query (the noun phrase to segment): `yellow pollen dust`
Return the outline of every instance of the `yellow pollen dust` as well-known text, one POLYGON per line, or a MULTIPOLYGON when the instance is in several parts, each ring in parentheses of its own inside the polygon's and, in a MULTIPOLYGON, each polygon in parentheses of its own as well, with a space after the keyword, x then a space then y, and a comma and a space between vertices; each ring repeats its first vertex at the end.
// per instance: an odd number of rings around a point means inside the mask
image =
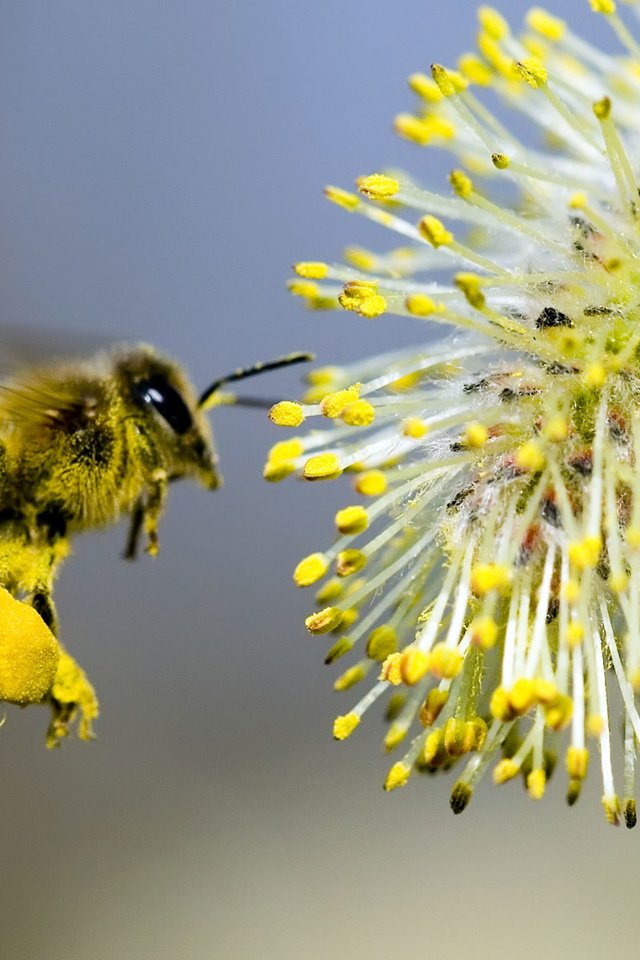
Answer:
POLYGON ((335 419, 340 417, 347 406, 359 398, 361 386, 361 384, 356 383, 342 390, 330 393, 325 396, 321 402, 320 407, 321 413, 326 417, 330 419, 335 419))
POLYGON ((515 458, 515 462, 517 467, 531 473, 538 473, 545 467, 545 459, 544 454, 539 444, 533 441, 524 444, 516 451, 515 458))
POLYGON ((513 71, 514 75, 525 81, 532 88, 538 89, 544 85, 547 81, 547 72, 543 65, 531 59, 513 62, 513 71))
POLYGON ((293 460, 302 455, 304 448, 300 438, 293 438, 286 441, 281 441, 277 443, 269 450, 268 459, 271 463, 284 462, 293 460))
POLYGON ((323 610, 312 614, 305 619, 305 625, 308 631, 313 634, 323 634, 331 631, 341 625, 343 617, 342 611, 336 607, 328 607, 323 610))
POLYGON ((498 763, 494 769, 493 774, 493 780, 496 785, 502 785, 518 775, 520 768, 512 759, 506 758, 498 763))
POLYGON ((359 399, 347 405, 342 412, 341 416, 344 423, 350 426, 368 426, 374 422, 375 418, 375 410, 371 403, 364 399, 359 399))
POLYGON ((360 193, 371 199, 380 200, 390 199, 398 193, 400 188, 399 182, 391 177, 381 174, 374 174, 361 178, 358 182, 358 189, 360 193))
POLYGON ((483 447, 489 438, 489 431, 485 425, 478 423, 472 423, 467 426, 464 433, 464 442, 467 447, 471 449, 479 449, 483 447))
POLYGON ((303 469, 303 477, 311 481, 327 479, 335 479, 341 475, 342 471, 338 457, 332 453, 324 453, 312 457, 307 460, 303 469))
POLYGON ((415 647, 408 647, 401 653, 400 666, 400 670, 403 682, 409 686, 412 686, 419 682, 426 674, 430 667, 430 655, 427 653, 415 647))
POLYGON ((329 567, 329 563, 325 555, 320 552, 316 552, 302 559, 297 565, 292 576, 297 586, 304 587, 309 586, 315 583, 325 575, 329 567))
POLYGON ((367 561, 367 556, 361 550, 355 549, 348 549, 338 553, 336 560, 336 572, 340 578, 350 576, 364 568, 367 561))
POLYGON ((401 762, 396 762, 391 768, 386 778, 384 785, 385 791, 390 791, 400 787, 404 787, 408 781, 411 771, 407 765, 401 762))
POLYGON ((395 686, 402 684, 402 678, 400 666, 401 660, 401 654, 397 652, 393 652, 387 656, 383 662, 379 678, 395 686))
POLYGON ((509 587, 511 582, 511 572, 508 566, 503 564, 487 563, 473 565, 471 576, 471 584, 473 592, 478 596, 484 596, 494 590, 502 592, 506 591, 509 587))
POLYGON ((302 424, 305 418, 302 406, 298 403, 293 401, 282 401, 272 406, 269 412, 269 418, 274 424, 284 427, 296 427, 302 424))
POLYGON ((435 248, 448 245, 452 243, 454 238, 452 233, 446 229, 442 222, 437 218, 431 215, 426 215, 418 222, 418 229, 422 237, 435 248))
POLYGON ((566 766, 569 776, 573 779, 584 780, 587 774, 589 758, 588 749, 571 746, 567 749, 566 760, 566 766))
POLYGON ((374 497, 383 494, 387 488, 387 479, 384 473, 380 470, 374 469, 365 472, 359 475, 355 481, 354 485, 357 492, 364 496, 374 497))
POLYGON ((294 270, 297 275, 302 278, 316 280, 324 279, 328 273, 328 265, 323 262, 299 262, 294 265, 294 270))
POLYGON ((530 798, 536 800, 542 799, 545 791, 546 781, 546 774, 543 768, 531 770, 527 777, 527 788, 530 798))
POLYGON ((404 436, 413 439, 422 439, 429 431, 429 427, 422 419, 415 417, 404 421, 402 429, 404 436))
POLYGON ((0 614, 2 618, 2 630, 0 634, 0 700, 23 705, 41 702, 52 687, 61 656, 61 649, 56 639, 35 609, 28 604, 15 599, 6 589, 0 587, 0 614))
POLYGON ((336 717, 333 726, 333 737, 337 740, 341 741, 347 739, 354 731, 360 723, 361 718, 355 713, 348 714, 336 717))
POLYGON ((335 520, 336 526, 340 533, 345 534, 357 534, 362 532, 367 529, 369 521, 368 515, 366 509, 358 504, 354 506, 349 506, 338 511, 335 516, 335 520))

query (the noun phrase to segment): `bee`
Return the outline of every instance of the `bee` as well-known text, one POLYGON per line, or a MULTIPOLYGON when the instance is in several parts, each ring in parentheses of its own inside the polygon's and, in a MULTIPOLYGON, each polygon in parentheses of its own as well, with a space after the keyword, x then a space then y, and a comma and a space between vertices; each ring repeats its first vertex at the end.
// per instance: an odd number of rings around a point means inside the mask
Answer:
MULTIPOLYGON (((124 557, 134 559, 142 535, 146 537, 146 551, 153 556, 159 552, 158 528, 171 482, 190 478, 212 491, 222 484, 212 431, 205 414, 219 399, 222 385, 310 359, 310 355, 297 353, 239 370, 217 380, 198 396, 181 366, 146 345, 116 348, 85 361, 58 361, 28 368, 0 386, 0 586, 15 598, 32 606, 56 639, 59 631, 52 591, 55 577, 75 535, 130 518, 124 557)), ((45 698, 53 711, 47 742, 51 746, 67 735, 71 723, 80 712, 80 736, 91 736, 91 721, 97 714, 97 701, 91 685, 75 662, 62 647, 56 677, 45 698)))

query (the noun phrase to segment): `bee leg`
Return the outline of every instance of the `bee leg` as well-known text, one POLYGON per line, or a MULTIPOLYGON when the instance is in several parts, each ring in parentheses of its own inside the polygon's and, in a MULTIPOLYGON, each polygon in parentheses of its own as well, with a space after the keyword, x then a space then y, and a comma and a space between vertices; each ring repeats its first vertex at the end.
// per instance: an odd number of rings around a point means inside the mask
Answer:
POLYGON ((68 736, 74 720, 78 720, 77 733, 79 738, 83 740, 93 739, 93 721, 99 715, 99 703, 94 689, 83 670, 62 646, 60 659, 49 697, 49 703, 52 713, 47 733, 47 747, 52 748, 58 745, 62 739, 68 736))
POLYGON ((123 558, 129 560, 135 560, 138 552, 139 542, 144 523, 145 515, 145 505, 143 499, 139 498, 134 505, 131 513, 130 522, 123 558))
POLYGON ((146 551, 152 556, 156 556, 159 550, 158 533, 158 524, 164 509, 167 495, 168 481, 166 471, 159 469, 152 474, 152 481, 148 489, 144 513, 144 527, 148 540, 146 551))
POLYGON ((49 587, 42 585, 33 592, 31 599, 31 604, 54 635, 57 636, 58 630, 58 622, 54 603, 49 587))

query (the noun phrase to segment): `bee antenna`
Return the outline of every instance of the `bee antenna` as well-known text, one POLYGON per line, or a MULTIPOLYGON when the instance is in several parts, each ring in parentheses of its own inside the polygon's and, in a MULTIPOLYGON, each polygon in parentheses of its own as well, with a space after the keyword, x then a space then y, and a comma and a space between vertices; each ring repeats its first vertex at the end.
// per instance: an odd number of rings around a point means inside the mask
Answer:
POLYGON ((248 367, 238 369, 230 374, 216 380, 202 393, 198 401, 198 409, 205 410, 214 405, 211 399, 222 386, 228 383, 245 379, 263 373, 300 363, 313 361, 315 358, 313 354, 300 352, 295 352, 272 360, 260 362, 248 367))

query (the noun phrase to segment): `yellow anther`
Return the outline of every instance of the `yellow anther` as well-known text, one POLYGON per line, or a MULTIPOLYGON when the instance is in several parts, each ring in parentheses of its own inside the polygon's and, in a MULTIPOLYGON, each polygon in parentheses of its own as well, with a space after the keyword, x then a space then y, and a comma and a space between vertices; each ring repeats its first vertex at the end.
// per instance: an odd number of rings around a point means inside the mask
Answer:
POLYGON ((544 769, 538 768, 530 771, 527 777, 527 789, 530 798, 536 800, 542 799, 544 795, 546 784, 546 774, 544 769))
MULTIPOLYGON (((357 307, 353 309, 362 316, 368 319, 372 319, 385 313, 388 306, 387 300, 381 295, 377 294, 374 294, 361 300, 357 307)), ((350 306, 346 309, 352 309, 350 306)))
POLYGON ((336 560, 336 571, 339 577, 346 577, 358 572, 366 565, 367 559, 366 555, 360 550, 356 549, 347 549, 338 553, 336 560))
POLYGON ((288 282, 288 290, 292 295, 310 299, 320 296, 320 290, 316 283, 308 281, 299 281, 293 280, 288 282))
POLYGON ((404 740, 408 732, 406 724, 396 723, 392 723, 384 738, 383 745, 386 752, 390 752, 404 740))
POLYGON ((320 552, 316 552, 302 559, 297 565, 294 571, 293 578, 297 586, 304 587, 309 586, 315 583, 323 577, 329 568, 329 563, 325 555, 320 552))
POLYGON ((464 811, 470 803, 473 796, 473 791, 471 785, 461 780, 454 784, 450 797, 450 807, 453 814, 458 815, 464 811))
POLYGON ((269 418, 274 424, 284 427, 296 427, 302 424, 305 418, 302 406, 299 403, 291 401, 282 401, 272 406, 269 412, 269 418))
POLYGON ((415 417, 406 419, 402 426, 402 431, 404 436, 413 439, 421 439, 428 433, 429 429, 428 426, 422 419, 415 417))
POLYGON ((333 663, 351 651, 354 645, 354 641, 350 638, 346 636, 341 636, 329 649, 325 656, 324 663, 328 665, 333 663))
POLYGON ((425 676, 429 669, 430 663, 430 658, 429 654, 415 647, 411 646, 401 652, 400 669, 403 682, 409 686, 413 686, 417 683, 425 676))
POLYGON ((494 153, 491 157, 492 162, 495 168, 499 170, 503 170, 507 169, 510 165, 510 160, 508 156, 504 154, 500 153, 494 153))
POLYGON ((516 451, 515 458, 516 467, 531 473, 538 473, 545 467, 545 456, 539 444, 533 440, 524 444, 516 451))
POLYGON ((360 270, 366 271, 370 271, 375 268, 376 260, 375 255, 362 248, 352 246, 345 248, 343 255, 346 262, 360 270))
POLYGON ((395 629, 389 625, 380 625, 372 631, 368 638, 366 648, 367 656, 371 659, 381 662, 385 661, 390 655, 396 653, 398 648, 398 638, 395 629))
POLYGON ((606 15, 613 15, 616 11, 616 3, 612 0, 590 0, 592 11, 606 15))
POLYGON ((367 673, 360 664, 356 664, 348 669, 334 681, 334 690, 338 692, 344 691, 353 687, 363 680, 367 673))
POLYGON ((304 448, 300 438, 293 438, 289 440, 279 442, 273 445, 269 451, 268 460, 274 463, 282 461, 291 461, 302 455, 304 448))
POLYGON ((509 693, 504 687, 500 686, 495 688, 491 696, 489 708, 493 717, 501 721, 506 722, 515 718, 510 703, 509 693))
POLYGON ((475 564, 472 569, 471 580, 472 591, 478 596, 484 596, 495 589, 501 592, 506 591, 510 585, 512 576, 510 568, 503 564, 488 563, 486 564, 475 564))
POLYGON ((305 621, 305 626, 310 633, 317 635, 330 632, 341 624, 343 619, 343 614, 341 610, 334 606, 330 606, 307 617, 305 621))
POLYGON ((431 69, 433 78, 439 90, 444 97, 450 97, 465 90, 468 84, 464 77, 456 71, 450 70, 439 64, 433 64, 431 69))
POLYGON ((576 647, 582 643, 585 634, 584 627, 579 621, 572 621, 567 626, 564 641, 571 648, 576 647))
POLYGON ((464 434, 464 445, 471 449, 480 449, 485 445, 489 438, 489 431, 485 425, 478 423, 471 423, 466 428, 464 434))
POLYGON ((591 713, 587 717, 585 723, 585 729, 588 736, 595 739, 600 737, 604 729, 604 719, 601 714, 591 713))
POLYGON ((569 777, 573 779, 584 780, 587 774, 589 758, 589 754, 587 749, 574 746, 569 746, 566 756, 566 766, 569 777))
POLYGON ((548 420, 543 430, 544 438, 551 442, 561 442, 567 439, 569 430, 569 423, 564 417, 558 416, 548 420))
POLYGON ((506 758, 498 763, 494 769, 493 774, 494 784, 501 785, 507 782, 517 776, 520 768, 512 759, 506 758))
POLYGON ((482 60, 474 54, 470 53, 461 56, 458 61, 458 67, 463 76, 469 81, 480 86, 489 86, 492 81, 492 74, 490 70, 482 60))
POLYGON ((448 692, 435 688, 430 690, 425 701, 421 707, 419 713, 420 722, 426 727, 430 726, 436 721, 448 699, 448 692))
POLYGON ((263 478, 269 482, 279 482, 283 480, 294 472, 296 468, 294 462, 282 460, 268 460, 263 469, 263 478))
POLYGON ((605 120, 610 116, 611 110, 611 100, 607 95, 601 99, 593 103, 593 112, 597 119, 601 121, 605 120))
POLYGON ((402 113, 396 116, 394 120, 394 128, 396 133, 406 139, 420 146, 424 146, 428 144, 433 136, 433 131, 429 124, 423 120, 410 114, 402 113))
POLYGON ((387 775, 384 785, 385 791, 390 791, 400 787, 404 787, 408 780, 412 769, 402 762, 397 762, 392 766, 387 775))
POLYGON ((543 65, 531 59, 519 61, 514 61, 513 66, 514 74, 519 77, 532 87, 537 89, 543 86, 547 81, 547 71, 543 65))
POLYGON ((612 591, 616 593, 623 593, 627 588, 629 584, 629 576, 624 572, 620 572, 611 575, 609 579, 609 585, 612 591))
POLYGON ((423 752, 423 759, 426 764, 433 764, 442 759, 442 755, 444 743, 443 733, 442 729, 435 729, 426 739, 423 752))
POLYGON ((499 41, 509 36, 510 30, 508 23, 502 15, 498 11, 491 7, 487 6, 481 6, 478 11, 478 20, 483 30, 495 41, 499 41))
POLYGON ((472 745, 469 749, 476 750, 481 750, 486 740, 488 733, 488 729, 486 721, 480 717, 474 717, 473 719, 467 722, 467 734, 472 730, 472 745))
POLYGON ((417 370, 400 377, 388 384, 388 389, 394 392, 404 392, 412 389, 418 385, 422 379, 423 375, 421 371, 417 370))
POLYGON ((530 10, 527 15, 526 21, 529 27, 537 32, 550 41, 555 42, 563 38, 566 32, 566 23, 562 20, 552 15, 542 8, 537 7, 530 10))
POLYGON ((536 702, 542 705, 549 705, 557 701, 558 695, 557 687, 553 681, 539 678, 533 681, 535 697, 536 702))
POLYGON ((601 538, 597 535, 585 537, 582 541, 575 541, 570 543, 568 552, 570 561, 573 566, 580 570, 592 568, 596 566, 598 562, 602 548, 602 543, 601 538))
POLYGON ((340 417, 347 406, 359 398, 361 386, 358 382, 346 388, 327 394, 320 403, 320 409, 323 415, 330 419, 336 419, 340 417))
POLYGON ((441 642, 434 645, 431 651, 429 659, 429 669, 433 675, 441 679, 451 679, 458 675, 462 668, 464 657, 458 650, 446 646, 441 642))
POLYGON ((443 746, 450 757, 460 757, 472 749, 474 737, 473 729, 468 730, 465 721, 460 718, 450 717, 444 725, 443 734, 443 746))
POLYGON ((338 511, 335 516, 335 520, 336 526, 340 533, 345 534, 357 534, 362 532, 367 529, 369 521, 368 515, 366 509, 360 505, 355 505, 344 508, 338 511))
POLYGON ((410 75, 407 81, 410 88, 414 93, 431 103, 436 103, 442 101, 442 95, 437 85, 433 80, 422 73, 415 73, 410 75))
POLYGON ((409 313, 415 316, 422 317, 428 317, 437 311, 437 306, 430 296, 423 294, 411 294, 405 300, 405 305, 409 313))
MULTIPOLYGON (((602 796, 602 803, 606 818, 609 824, 614 825, 618 825, 620 820, 620 814, 621 810, 619 798, 615 795, 611 796, 602 796)), ((598 0, 591 0, 592 4, 598 0)), ((605 0, 600 0, 601 4, 605 2, 605 0)), ((609 12, 608 10, 603 12, 609 12)))
POLYGON ((570 697, 565 695, 559 695, 556 701, 548 707, 544 708, 545 712, 545 721, 547 726, 556 731, 563 729, 571 720, 573 712, 573 703, 570 697))
POLYGON ((572 605, 577 603, 580 597, 580 582, 572 578, 563 585, 563 595, 568 604, 572 605))
POLYGON ((389 199, 396 195, 400 188, 399 182, 393 178, 382 174, 374 174, 361 178, 358 182, 358 191, 369 198, 377 200, 384 200, 389 199))
POLYGON ((299 262, 294 265, 294 271, 299 277, 308 279, 317 280, 324 279, 327 275, 329 269, 327 264, 323 262, 310 262, 299 262))
POLYGON ((607 375, 605 367, 600 363, 593 363, 587 367, 584 373, 584 379, 586 384, 590 387, 597 389, 602 387, 606 380, 607 375))
POLYGON ((344 409, 341 415, 343 422, 350 426, 368 426, 375 421, 375 410, 371 403, 365 399, 359 399, 348 404, 344 409))
POLYGON ((568 204, 571 209, 577 209, 581 210, 585 208, 588 204, 588 199, 586 194, 582 192, 576 192, 570 196, 568 204))
POLYGON ((384 493, 387 488, 387 479, 384 473, 380 470, 374 469, 365 472, 359 475, 355 481, 355 488, 357 492, 364 496, 378 496, 384 493))
POLYGON ((325 188, 324 192, 327 199, 350 212, 355 210, 361 203, 360 197, 358 195, 330 185, 325 188))
POLYGON ((328 604, 332 601, 336 600, 342 593, 344 589, 344 583, 334 576, 318 589, 315 595, 315 599, 318 604, 328 604))
POLYGON ((454 280, 456 285, 464 295, 468 303, 475 309, 482 310, 486 305, 486 301, 485 296, 482 290, 483 282, 482 278, 477 275, 472 273, 463 272, 455 275, 454 280))
POLYGON ((640 549, 640 527, 638 526, 631 525, 626 529, 625 536, 628 545, 633 549, 640 549))
POLYGON ((303 475, 305 479, 310 480, 334 479, 340 476, 342 471, 338 457, 334 454, 330 453, 324 453, 312 457, 307 460, 303 469, 303 475))
POLYGON ((388 655, 382 663, 379 679, 386 681, 395 686, 399 685, 403 682, 401 672, 401 653, 395 652, 388 655))
POLYGON ((513 80, 512 66, 513 62, 511 58, 504 53, 496 41, 485 31, 481 30, 478 35, 477 40, 478 49, 492 67, 505 78, 509 80, 513 80))
POLYGON ((335 739, 341 741, 347 739, 354 731, 361 722, 361 718, 355 713, 348 714, 336 717, 333 726, 333 735, 335 739))
POLYGON ((457 196, 464 199, 470 198, 474 191, 474 186, 472 181, 468 175, 463 171, 458 169, 453 169, 449 175, 449 180, 452 187, 457 196))
POLYGON ((527 678, 518 678, 509 692, 509 703, 513 712, 518 716, 522 716, 532 708, 536 702, 536 693, 534 681, 527 678))
POLYGON ((473 621, 471 625, 471 637, 474 644, 482 649, 486 650, 491 648, 495 645, 498 635, 498 627, 494 619, 490 617, 483 617, 473 621))
POLYGON ((431 215, 426 215, 418 222, 418 229, 422 237, 435 248, 445 245, 451 244, 454 238, 452 233, 448 231, 439 219, 431 215))

